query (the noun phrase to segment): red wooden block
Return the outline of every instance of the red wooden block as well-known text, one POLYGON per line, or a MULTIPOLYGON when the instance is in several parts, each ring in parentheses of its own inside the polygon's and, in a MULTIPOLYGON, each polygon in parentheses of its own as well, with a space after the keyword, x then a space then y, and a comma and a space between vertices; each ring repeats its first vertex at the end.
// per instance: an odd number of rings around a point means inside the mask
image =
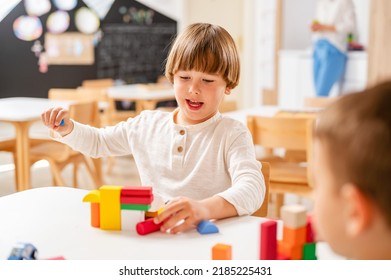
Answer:
POLYGON ((121 196, 120 199, 120 203, 123 204, 148 204, 148 205, 152 203, 154 197, 151 195, 149 196, 121 196))
POLYGON ((152 187, 148 186, 147 187, 139 186, 123 186, 121 192, 121 196, 148 196, 152 195, 152 187))
POLYGON ((316 238, 315 237, 315 231, 313 225, 312 219, 312 215, 308 214, 307 215, 306 235, 306 243, 311 243, 315 242, 316 238))
POLYGON ((158 231, 163 223, 156 224, 153 222, 153 218, 137 223, 136 226, 136 230, 139 235, 145 235, 154 232, 158 231))
POLYGON ((261 223, 260 228, 260 259, 263 260, 276 260, 277 258, 277 222, 273 220, 272 220, 265 222, 261 223))

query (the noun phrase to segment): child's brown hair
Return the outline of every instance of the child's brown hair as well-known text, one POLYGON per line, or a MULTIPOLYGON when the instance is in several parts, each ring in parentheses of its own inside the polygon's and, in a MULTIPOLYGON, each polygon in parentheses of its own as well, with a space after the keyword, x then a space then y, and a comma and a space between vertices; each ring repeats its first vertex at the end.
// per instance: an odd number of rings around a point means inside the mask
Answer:
POLYGON ((317 121, 315 129, 315 137, 328 151, 331 169, 335 175, 336 182, 340 185, 347 183, 354 183, 360 190, 364 194, 377 205, 391 228, 391 82, 385 82, 360 92, 347 95, 342 97, 322 112, 317 121))
POLYGON ((183 33, 178 36, 173 44, 167 59, 165 73, 168 79, 172 84, 174 74, 180 70, 193 70, 213 74, 221 74, 228 87, 232 89, 236 87, 239 81, 240 67, 239 58, 234 41, 230 34, 223 28, 217 25, 205 23, 196 23, 188 26, 183 33))

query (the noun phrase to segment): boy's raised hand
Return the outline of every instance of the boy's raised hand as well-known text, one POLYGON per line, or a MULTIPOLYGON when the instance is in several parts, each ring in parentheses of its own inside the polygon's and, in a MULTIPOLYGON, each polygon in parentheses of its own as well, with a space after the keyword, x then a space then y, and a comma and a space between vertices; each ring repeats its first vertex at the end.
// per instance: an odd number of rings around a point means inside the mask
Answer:
POLYGON ((74 124, 73 123, 70 119, 68 110, 60 107, 56 107, 48 109, 41 114, 41 118, 44 125, 52 129, 57 132, 61 135, 64 136, 70 133, 73 129, 74 124))

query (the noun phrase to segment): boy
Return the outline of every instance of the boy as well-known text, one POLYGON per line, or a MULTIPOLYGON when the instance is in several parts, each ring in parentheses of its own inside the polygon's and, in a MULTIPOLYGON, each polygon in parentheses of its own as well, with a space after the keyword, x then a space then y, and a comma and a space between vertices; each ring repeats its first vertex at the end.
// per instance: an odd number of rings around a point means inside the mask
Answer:
POLYGON ((82 125, 69 119, 69 112, 61 108, 52 108, 42 114, 43 123, 58 132, 61 136, 60 141, 90 156, 96 157, 132 154, 138 168, 142 184, 154 187, 154 193, 170 201, 164 212, 154 219, 156 223, 164 222, 160 230, 175 233, 183 231, 198 224, 202 220, 224 218, 239 215, 249 215, 260 207, 264 198, 265 186, 259 163, 256 159, 251 136, 246 127, 237 121, 223 117, 217 110, 224 97, 238 84, 240 68, 238 54, 233 40, 227 31, 219 26, 198 22, 187 27, 175 41, 169 54, 166 65, 166 75, 173 86, 178 107, 174 112, 144 111, 137 117, 104 129, 98 129, 82 125), (66 123, 62 126, 58 126, 63 118, 66 123))
POLYGON ((391 91, 391 82, 387 82, 361 92, 345 96, 325 110, 319 117, 315 130, 314 157, 315 193, 314 212, 315 224, 320 237, 330 244, 333 250, 337 253, 352 259, 391 259, 391 91))

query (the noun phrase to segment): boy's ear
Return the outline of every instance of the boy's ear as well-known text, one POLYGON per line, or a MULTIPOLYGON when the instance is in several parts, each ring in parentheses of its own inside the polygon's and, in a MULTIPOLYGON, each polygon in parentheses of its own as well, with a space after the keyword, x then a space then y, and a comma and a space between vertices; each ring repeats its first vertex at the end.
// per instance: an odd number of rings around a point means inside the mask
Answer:
POLYGON ((341 195, 343 199, 344 207, 343 206, 346 225, 346 232, 350 237, 355 237, 359 235, 369 227, 372 219, 373 213, 373 207, 371 202, 368 197, 359 190, 355 184, 349 183, 342 186, 341 195))
POLYGON ((226 87, 225 93, 226 95, 230 95, 232 89, 230 87, 226 87))

